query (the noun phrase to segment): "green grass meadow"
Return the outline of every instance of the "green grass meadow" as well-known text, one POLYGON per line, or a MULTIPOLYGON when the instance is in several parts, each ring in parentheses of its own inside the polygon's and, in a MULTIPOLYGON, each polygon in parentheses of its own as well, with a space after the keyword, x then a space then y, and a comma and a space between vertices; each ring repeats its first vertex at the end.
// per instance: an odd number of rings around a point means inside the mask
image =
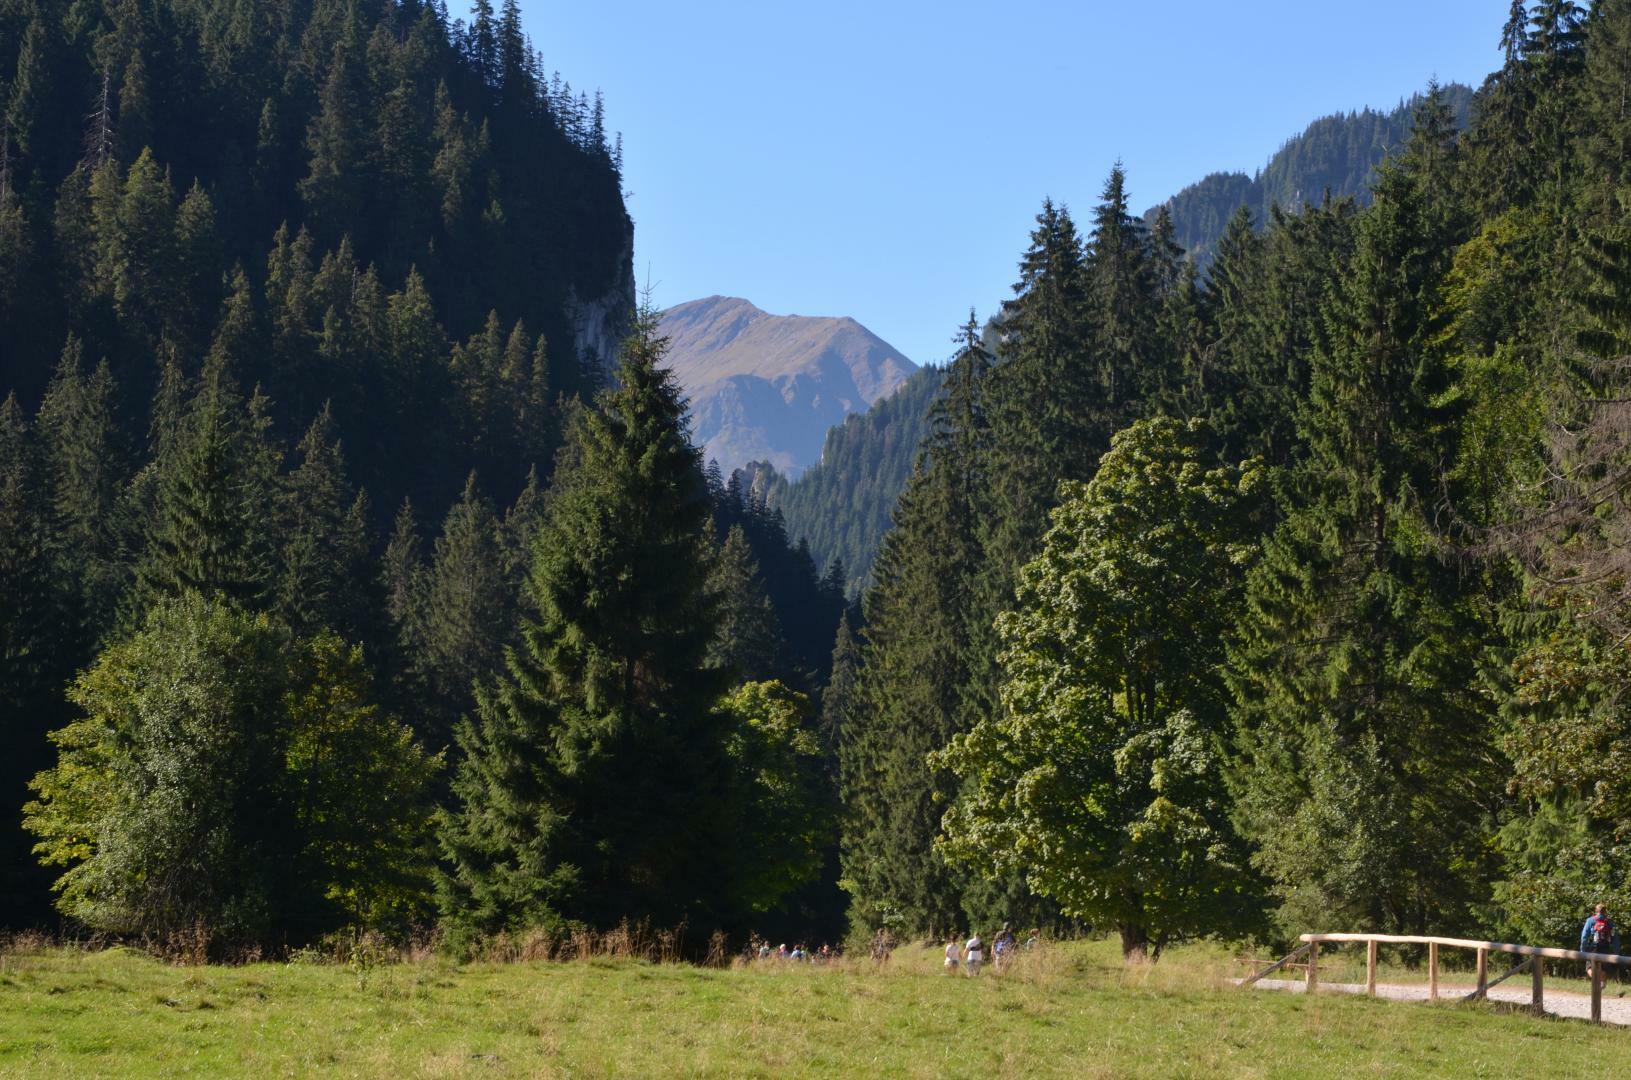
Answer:
POLYGON ((1221 949, 1203 946, 1174 951, 1156 966, 1124 971, 1112 942, 1044 947, 1002 977, 962 978, 940 972, 938 949, 906 947, 885 967, 847 961, 825 967, 767 964, 711 969, 623 960, 459 965, 436 957, 360 970, 323 962, 179 968, 130 950, 18 946, 0 954, 0 1075, 8 1077, 224 1075, 241 1076, 784 1076, 788 1075, 1090 1077, 1502 1076, 1631 1076, 1631 1030, 1531 1017, 1490 1005, 1396 1003, 1345 996, 1240 991, 1227 983, 1239 970, 1221 949))

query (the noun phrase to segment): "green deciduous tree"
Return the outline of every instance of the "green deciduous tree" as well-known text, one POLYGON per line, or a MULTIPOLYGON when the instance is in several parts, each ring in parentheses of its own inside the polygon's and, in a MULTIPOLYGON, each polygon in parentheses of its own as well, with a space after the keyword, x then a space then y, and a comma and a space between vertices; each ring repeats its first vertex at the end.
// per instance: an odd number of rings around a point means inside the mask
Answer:
POLYGON ((817 877, 834 828, 832 796, 824 781, 821 748, 814 730, 809 699, 775 681, 747 682, 722 698, 720 707, 729 721, 728 749, 735 768, 731 789, 721 795, 741 800, 736 810, 745 826, 732 847, 737 864, 731 872, 740 903, 749 912, 763 912, 817 877))
POLYGON ((1254 473, 1219 466, 1208 454, 1204 427, 1166 419, 1144 420, 1117 434, 1093 481, 1067 485, 1040 554, 1022 572, 1015 610, 998 619, 1004 647, 1002 705, 934 757, 963 778, 962 795, 946 816, 946 850, 989 872, 1022 872, 1033 888, 1056 901, 1066 914, 1118 929, 1126 958, 1158 957, 1167 942, 1186 935, 1244 930, 1253 922, 1257 886, 1245 846, 1234 834, 1223 776, 1227 722, 1223 640, 1237 609, 1253 534, 1254 473))
POLYGON ((347 920, 375 924, 397 918, 423 898, 423 846, 429 819, 424 798, 434 766, 399 724, 374 710, 360 654, 329 637, 304 643, 273 622, 195 594, 158 604, 135 634, 108 647, 69 693, 84 715, 53 735, 59 761, 32 783, 38 797, 25 811, 44 863, 64 868, 56 886, 61 911, 94 930, 170 939, 201 932, 220 950, 312 939, 347 920))
POLYGON ((1506 874, 1493 887, 1502 922, 1528 941, 1571 940, 1581 913, 1596 903, 1608 903, 1617 911, 1631 899, 1631 878, 1624 861, 1626 837, 1631 836, 1631 789, 1625 784, 1631 723, 1620 692, 1631 677, 1631 659, 1624 646, 1577 609, 1571 619, 1557 618, 1516 656, 1504 682, 1507 692, 1498 734, 1499 746, 1512 763, 1511 787, 1521 801, 1494 837, 1504 859, 1506 874))

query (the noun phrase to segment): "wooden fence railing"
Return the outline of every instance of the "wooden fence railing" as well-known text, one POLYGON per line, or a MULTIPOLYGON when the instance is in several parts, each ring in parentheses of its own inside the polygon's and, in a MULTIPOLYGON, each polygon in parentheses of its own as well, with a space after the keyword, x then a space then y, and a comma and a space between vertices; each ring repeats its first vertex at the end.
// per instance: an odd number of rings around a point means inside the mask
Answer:
POLYGON ((1276 970, 1289 965, 1305 969, 1305 989, 1310 992, 1317 990, 1319 950, 1322 943, 1364 943, 1366 947, 1366 993, 1375 996, 1378 947, 1383 944, 1426 945, 1428 949, 1429 998, 1439 998, 1438 960, 1440 947, 1474 950, 1476 954, 1477 987, 1466 998, 1471 1000, 1485 997, 1489 988, 1526 969, 1531 972, 1531 1007, 1538 1016, 1543 1010, 1544 959, 1574 960, 1588 962, 1591 988, 1591 1020, 1600 1022, 1605 965, 1631 965, 1631 956, 1592 953, 1566 949, 1443 937, 1345 933, 1301 934, 1303 945, 1281 960, 1246 978, 1241 985, 1249 986, 1276 970), (1488 959, 1491 952, 1513 955, 1525 958, 1492 982, 1488 977, 1488 959), (1297 959, 1305 955, 1306 963, 1296 963, 1297 959))

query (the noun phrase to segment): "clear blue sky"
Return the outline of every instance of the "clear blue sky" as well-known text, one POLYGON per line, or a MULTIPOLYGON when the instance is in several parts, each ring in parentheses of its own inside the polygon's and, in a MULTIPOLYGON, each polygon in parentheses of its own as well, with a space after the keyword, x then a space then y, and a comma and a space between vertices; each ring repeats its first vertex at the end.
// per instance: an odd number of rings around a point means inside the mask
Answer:
POLYGON ((1103 0, 934 0, 827 0, 823 3, 729 0, 522 1, 526 28, 546 63, 578 87, 604 89, 610 127, 625 135, 625 184, 636 229, 636 275, 661 307, 716 293, 743 296, 774 314, 852 315, 920 363, 946 359, 953 331, 973 304, 983 316, 1008 295, 1032 219, 1046 194, 1085 217, 1115 160, 1123 160, 1138 211, 1213 170, 1259 168, 1283 141, 1320 115, 1369 105, 1391 107, 1433 77, 1476 84, 1499 62, 1496 47, 1508 0, 1419 0, 1108 3, 1103 0))

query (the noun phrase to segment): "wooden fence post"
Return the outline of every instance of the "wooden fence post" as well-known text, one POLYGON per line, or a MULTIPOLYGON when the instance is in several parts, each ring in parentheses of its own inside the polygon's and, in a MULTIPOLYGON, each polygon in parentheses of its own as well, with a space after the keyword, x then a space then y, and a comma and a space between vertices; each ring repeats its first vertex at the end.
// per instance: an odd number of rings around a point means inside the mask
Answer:
POLYGON ((1533 1013, 1537 1016, 1544 1015, 1544 994, 1543 989, 1544 967, 1544 958, 1536 956, 1531 958, 1532 990, 1532 999, 1531 1006, 1533 1013))
POLYGON ((1438 942, 1430 942, 1428 947, 1429 979, 1429 992, 1430 1000, 1437 1000, 1439 996, 1438 965, 1438 942))
POLYGON ((1311 943, 1308 958, 1308 965, 1305 982, 1305 993, 1313 994, 1316 990, 1318 979, 1317 970, 1320 944, 1316 941, 1311 943))
POLYGON ((1487 988, 1487 966, 1488 950, 1480 947, 1477 951, 1477 997, 1482 998, 1486 996, 1487 988))
POLYGON ((1378 944, 1375 940, 1367 941, 1367 965, 1366 986, 1367 994, 1373 998, 1376 994, 1378 948, 1378 944))
POLYGON ((1601 1023, 1602 998, 1604 967, 1600 962, 1592 961, 1590 965, 1591 969, 1591 1022, 1596 1023, 1601 1023))

